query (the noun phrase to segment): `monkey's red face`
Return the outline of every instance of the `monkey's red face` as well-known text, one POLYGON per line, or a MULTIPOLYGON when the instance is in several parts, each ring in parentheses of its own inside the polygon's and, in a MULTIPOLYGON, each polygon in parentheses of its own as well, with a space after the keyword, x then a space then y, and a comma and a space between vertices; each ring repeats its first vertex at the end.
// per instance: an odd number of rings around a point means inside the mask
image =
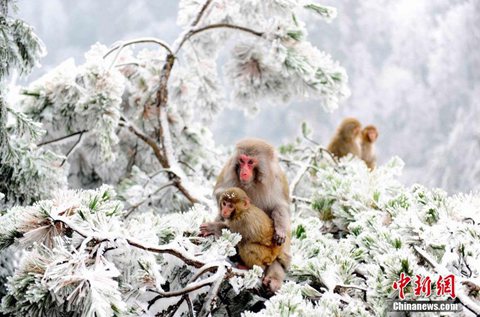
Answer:
POLYGON ((221 204, 221 214, 224 219, 229 219, 234 211, 235 210, 234 205, 230 202, 223 200, 221 204))
POLYGON ((369 130, 368 133, 368 137, 370 141, 371 142, 375 142, 378 136, 377 132, 374 130, 369 130))
POLYGON ((254 177, 254 170, 257 165, 258 165, 258 161, 256 158, 243 154, 241 154, 238 161, 239 167, 239 171, 238 171, 241 182, 248 183, 252 182, 254 177))

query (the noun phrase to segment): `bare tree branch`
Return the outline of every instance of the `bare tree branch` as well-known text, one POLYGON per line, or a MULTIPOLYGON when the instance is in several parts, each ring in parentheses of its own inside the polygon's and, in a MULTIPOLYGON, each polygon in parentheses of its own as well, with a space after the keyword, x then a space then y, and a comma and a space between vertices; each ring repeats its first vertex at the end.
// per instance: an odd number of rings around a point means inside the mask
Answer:
POLYGON ((69 156, 73 151, 75 148, 80 142, 85 131, 82 131, 79 136, 79 137, 72 147, 71 147, 65 155, 65 157, 62 161, 60 165, 60 167, 64 165, 64 164, 67 160, 69 156))
POLYGON ((42 142, 37 144, 38 147, 44 146, 45 145, 54 143, 59 142, 64 140, 75 136, 80 134, 81 135, 89 131, 87 130, 81 130, 68 135, 64 136, 54 139, 47 141, 42 142))

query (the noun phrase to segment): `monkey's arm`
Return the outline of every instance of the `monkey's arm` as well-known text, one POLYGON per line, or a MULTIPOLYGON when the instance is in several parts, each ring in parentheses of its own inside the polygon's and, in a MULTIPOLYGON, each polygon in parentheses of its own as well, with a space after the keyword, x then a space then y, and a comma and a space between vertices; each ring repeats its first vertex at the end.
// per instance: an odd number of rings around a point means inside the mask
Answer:
POLYGON ((280 177, 282 189, 282 195, 279 195, 277 203, 273 209, 271 214, 274 224, 274 231, 273 240, 278 246, 284 243, 286 238, 287 232, 290 227, 290 202, 288 182, 285 174, 283 172, 280 177))
POLYGON ((277 245, 281 245, 285 242, 287 231, 290 227, 290 215, 289 206, 287 202, 283 203, 279 203, 274 209, 271 214, 274 224, 274 231, 273 240, 277 245))

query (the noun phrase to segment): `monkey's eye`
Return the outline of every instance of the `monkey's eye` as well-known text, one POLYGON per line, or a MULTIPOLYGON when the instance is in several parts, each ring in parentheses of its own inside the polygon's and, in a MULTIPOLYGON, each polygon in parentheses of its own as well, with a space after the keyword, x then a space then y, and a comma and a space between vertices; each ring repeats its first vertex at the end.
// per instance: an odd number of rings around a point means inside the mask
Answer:
POLYGON ((253 160, 250 159, 248 162, 248 165, 252 165, 253 164, 253 160))

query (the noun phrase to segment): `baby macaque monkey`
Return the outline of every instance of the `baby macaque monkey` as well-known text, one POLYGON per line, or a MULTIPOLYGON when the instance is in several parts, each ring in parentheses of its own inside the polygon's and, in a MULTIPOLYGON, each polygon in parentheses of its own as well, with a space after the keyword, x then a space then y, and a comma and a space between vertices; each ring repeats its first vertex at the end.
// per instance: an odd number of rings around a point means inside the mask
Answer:
POLYGON ((221 195, 220 200, 221 216, 226 220, 227 224, 231 231, 242 235, 242 239, 238 246, 239 255, 246 267, 251 268, 255 265, 265 268, 274 262, 282 250, 282 246, 278 245, 273 242, 274 228, 273 221, 265 212, 253 205, 245 192, 241 189, 237 187, 226 189, 221 195))
POLYGON ((376 165, 375 143, 378 137, 378 132, 377 128, 373 125, 368 125, 363 129, 362 134, 362 139, 361 148, 362 152, 361 156, 362 160, 364 160, 367 165, 371 170, 375 169, 376 165))
POLYGON ((362 130, 360 122, 354 118, 345 118, 342 122, 338 128, 329 145, 328 149, 332 154, 338 158, 345 156, 350 153, 360 158, 361 156, 361 148, 360 144, 361 140, 361 134, 362 130))

